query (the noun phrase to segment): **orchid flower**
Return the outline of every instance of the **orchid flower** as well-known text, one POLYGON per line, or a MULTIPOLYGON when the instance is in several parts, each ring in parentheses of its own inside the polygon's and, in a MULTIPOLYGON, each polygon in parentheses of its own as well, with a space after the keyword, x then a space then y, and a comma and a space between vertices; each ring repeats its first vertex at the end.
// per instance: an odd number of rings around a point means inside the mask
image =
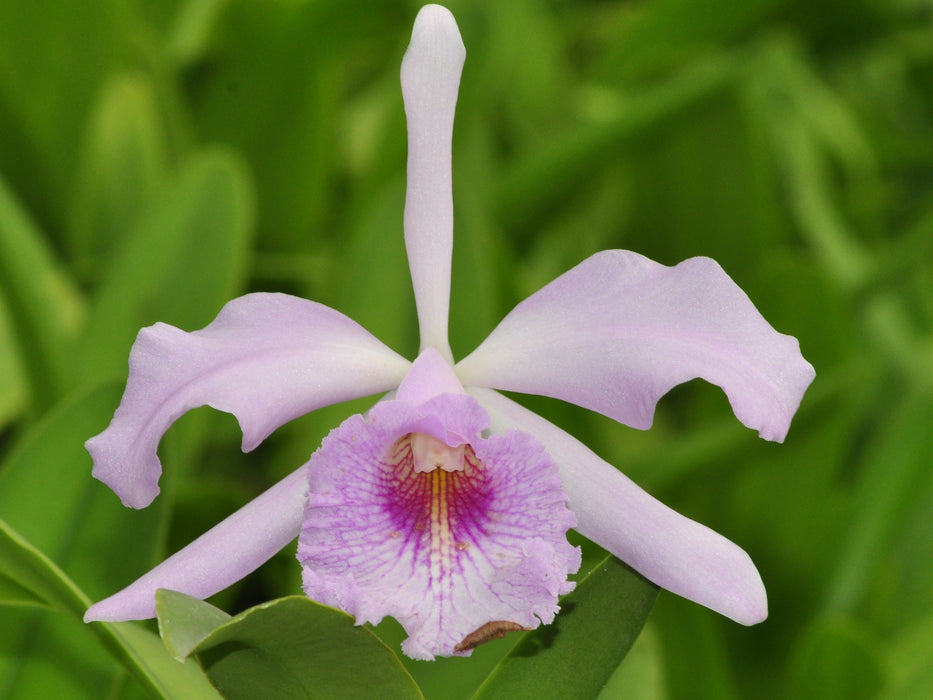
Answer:
POLYGON ((204 404, 235 415, 243 432, 242 450, 252 450, 283 423, 325 405, 387 392, 365 415, 352 416, 331 432, 309 462, 135 582, 87 610, 86 621, 144 619, 155 615, 155 591, 165 587, 204 599, 247 575, 297 537, 305 591, 311 598, 354 614, 358 625, 393 615, 409 634, 402 651, 415 658, 469 654, 477 631, 492 623, 500 629, 532 628, 552 620, 581 558, 565 537, 570 527, 607 549, 654 583, 744 624, 756 624, 767 616, 766 593, 749 555, 728 539, 664 506, 570 435, 501 394, 502 390, 549 396, 586 407, 635 428, 650 428, 656 403, 672 387, 697 376, 723 388, 738 419, 768 440, 781 441, 814 373, 794 338, 776 332, 715 261, 696 257, 669 268, 629 251, 613 250, 593 255, 519 304, 472 354, 455 364, 447 339, 453 224, 451 149, 454 112, 465 51, 455 20, 446 9, 432 4, 419 11, 401 71, 409 144, 404 230, 420 329, 420 353, 411 363, 344 315, 314 302, 282 294, 249 294, 229 302, 206 328, 189 333, 160 323, 141 331, 131 351, 126 392, 107 430, 87 442, 96 477, 113 489, 128 507, 143 508, 157 496, 161 465, 156 451, 163 433, 184 412, 204 404))

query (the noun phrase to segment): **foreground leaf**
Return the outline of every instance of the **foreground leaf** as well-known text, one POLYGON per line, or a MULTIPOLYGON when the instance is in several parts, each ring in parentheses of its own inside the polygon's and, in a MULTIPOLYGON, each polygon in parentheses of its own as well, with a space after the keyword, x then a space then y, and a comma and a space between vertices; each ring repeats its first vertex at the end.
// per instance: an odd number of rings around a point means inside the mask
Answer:
POLYGON ((228 700, 274 697, 278 700, 313 698, 423 698, 422 694, 395 654, 367 628, 354 626, 351 616, 300 596, 287 597, 254 607, 208 631, 213 621, 221 622, 223 614, 207 604, 172 591, 160 591, 157 598, 160 627, 167 645, 177 651, 191 645, 197 635, 207 633, 191 650, 212 682, 228 700))
POLYGON ((114 656, 124 664, 153 696, 173 700, 212 700, 220 697, 193 660, 180 663, 167 652, 158 636, 135 623, 91 623, 98 635, 114 656))
POLYGON ((3 593, 18 590, 21 598, 32 598, 35 604, 44 605, 58 610, 67 611, 80 618, 89 602, 65 574, 49 559, 33 547, 4 521, 0 518, 0 603, 9 602, 3 593))
POLYGON ((576 589, 561 601, 562 610, 553 623, 527 634, 488 677, 474 698, 551 697, 586 699, 596 697, 638 637, 658 594, 658 588, 634 572, 615 557, 609 556, 577 585, 576 589))
MULTIPOLYGON (((202 698, 216 698, 216 694, 193 662, 183 664, 170 657, 154 634, 133 623, 94 623, 85 629, 94 633, 115 658, 125 665, 154 697, 198 700, 202 698)), ((6 602, 22 602, 45 606, 69 614, 79 622, 90 602, 86 595, 49 559, 31 545, 7 524, 0 519, 0 594, 17 589, 21 592, 20 601, 6 599, 6 602)), ((35 633, 39 632, 41 638, 47 630, 45 626, 37 628, 33 625, 30 644, 36 645, 35 633)), ((86 644, 86 635, 81 634, 80 641, 86 644)))
POLYGON ((160 633, 167 649, 178 661, 187 658, 198 645, 217 628, 231 620, 231 616, 206 602, 179 592, 160 588, 156 594, 156 606, 160 633))
POLYGON ((80 688, 101 691, 124 674, 97 646, 92 635, 155 697, 188 698, 217 697, 195 662, 180 664, 166 652, 157 635, 134 624, 83 624, 81 620, 90 601, 86 592, 96 596, 112 588, 112 582, 131 578, 150 565, 162 509, 153 507, 143 514, 125 509, 104 487, 90 478, 90 461, 82 445, 84 438, 106 421, 119 397, 119 386, 106 384, 74 396, 51 412, 26 435, 0 469, 0 601, 9 604, 0 610, 0 673, 12 695, 0 694, 0 698, 21 697, 20 692, 31 692, 33 679, 50 675, 48 659, 54 659, 58 681, 48 680, 38 697, 74 697, 80 688), (68 615, 23 609, 24 605, 47 607, 68 615), (69 680, 70 670, 81 669, 81 675, 69 680))

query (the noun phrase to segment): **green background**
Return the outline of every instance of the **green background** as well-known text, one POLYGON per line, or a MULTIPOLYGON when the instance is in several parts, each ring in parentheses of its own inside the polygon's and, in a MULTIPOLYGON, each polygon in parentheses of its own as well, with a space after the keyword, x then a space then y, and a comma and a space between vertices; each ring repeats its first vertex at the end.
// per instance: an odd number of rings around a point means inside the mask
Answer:
MULTIPOLYGON (((583 440, 660 499, 741 544, 758 564, 769 593, 770 619, 747 629, 663 591, 634 649, 610 679, 604 698, 923 698, 933 692, 933 8, 927 0, 644 0, 637 2, 451 1, 467 50, 454 134, 455 239, 451 319, 453 354, 463 358, 516 302, 590 254, 605 248, 628 248, 670 265, 697 254, 716 258, 778 330, 795 336, 818 374, 782 446, 763 442, 735 420, 721 391, 697 381, 676 389, 661 402, 653 429, 641 433, 575 407, 537 398, 525 402, 583 440)), ((91 474, 82 441, 104 428, 120 398, 130 346, 139 328, 163 320, 190 331, 208 324, 225 301, 246 291, 288 291, 335 307, 411 358, 417 346, 416 320, 401 236, 406 135, 397 72, 419 4, 354 0, 1 1, 0 6, 0 518, 50 561, 10 539, 0 550, 0 698, 136 698, 142 689, 104 650, 120 644, 45 606, 80 609, 80 595, 30 592, 25 572, 60 567, 91 600, 112 593, 305 461, 329 430, 368 401, 324 409, 283 427, 251 455, 240 454, 235 420, 202 408, 181 419, 162 442, 163 494, 147 511, 128 511, 91 474)), ((507 640, 471 660, 407 665, 428 697, 469 697, 511 642, 507 640)), ((253 576, 213 600, 228 613, 299 591, 294 551, 289 548, 253 576)), ((378 630, 397 650, 398 630, 378 630)))

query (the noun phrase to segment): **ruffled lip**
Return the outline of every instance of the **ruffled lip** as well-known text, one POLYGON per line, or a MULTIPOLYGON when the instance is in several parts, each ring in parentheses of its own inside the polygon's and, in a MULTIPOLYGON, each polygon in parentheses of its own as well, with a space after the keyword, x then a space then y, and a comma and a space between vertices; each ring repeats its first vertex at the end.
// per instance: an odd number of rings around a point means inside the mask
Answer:
POLYGON ((566 541, 566 531, 575 524, 553 462, 532 436, 515 431, 483 438, 481 434, 489 419, 474 398, 461 394, 440 394, 419 407, 401 400, 379 402, 366 417, 354 415, 331 433, 311 460, 307 512, 299 542, 298 560, 302 563, 305 590, 310 597, 355 614, 358 623, 379 621, 386 615, 396 618, 410 635, 402 650, 414 658, 429 659, 437 655, 470 655, 472 647, 463 644, 470 634, 492 621, 507 621, 526 629, 551 621, 558 608, 557 597, 573 588, 567 577, 579 567, 580 553, 566 541), (462 424, 444 427, 435 434, 468 433, 463 470, 417 471, 410 438, 425 424, 436 426, 440 416, 454 417, 462 424))

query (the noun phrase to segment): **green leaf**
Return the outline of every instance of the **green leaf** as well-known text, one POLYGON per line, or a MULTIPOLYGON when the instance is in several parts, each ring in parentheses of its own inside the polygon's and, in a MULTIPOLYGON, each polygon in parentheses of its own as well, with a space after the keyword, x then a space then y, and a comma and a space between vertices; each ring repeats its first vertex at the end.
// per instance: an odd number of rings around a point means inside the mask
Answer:
POLYGON ((172 590, 160 589, 156 593, 156 608, 158 617, 160 634, 167 649, 176 659, 183 660, 215 629, 231 620, 231 616, 218 608, 199 599, 172 590))
POLYGON ((23 587, 16 581, 0 573, 0 605, 17 606, 45 606, 45 601, 33 592, 23 587))
POLYGON ((74 258, 86 265, 109 257, 115 243, 133 227, 167 175, 168 155, 154 86, 149 78, 141 73, 122 73, 107 81, 100 90, 100 96, 91 115, 73 192, 69 247, 74 258))
MULTIPOLYGON (((196 699, 216 696, 194 663, 181 664, 170 657, 154 634, 132 623, 94 623, 85 629, 96 635, 118 660, 122 662, 155 697, 196 699)), ((11 585, 31 595, 32 601, 69 614, 79 622, 91 602, 58 567, 0 519, 0 594, 11 585)), ((54 628, 32 624, 32 631, 38 633, 39 640, 54 628)), ((34 634, 27 634, 31 639, 25 642, 34 648, 37 642, 34 634)), ((70 641, 67 637, 59 641, 67 647, 59 652, 66 651, 70 641)), ((23 667, 28 669, 31 664, 27 661, 20 665, 19 673, 23 667)), ((8 626, 5 631, 8 635, 11 630, 8 626)))
POLYGON ((0 518, 0 577, 28 592, 37 600, 53 608, 68 612, 80 618, 90 602, 61 570, 47 557, 33 547, 4 521, 0 518))
POLYGON ((589 699, 597 696, 636 640, 650 612, 659 589, 614 557, 609 556, 577 585, 577 589, 561 600, 562 609, 553 623, 526 634, 490 675, 477 692, 474 698, 552 697, 589 699))
POLYGON ((91 626, 116 658, 124 664, 153 696, 174 700, 206 700, 220 697, 194 661, 189 659, 181 663, 170 655, 157 635, 135 623, 92 623, 91 626))
MULTIPOLYGON (((656 624, 662 638, 665 657, 665 684, 672 698, 715 698, 719 700, 740 700, 744 697, 739 691, 732 664, 733 652, 726 643, 725 632, 733 623, 703 607, 676 595, 661 595, 652 614, 652 624, 656 624)), ((752 646, 755 631, 742 628, 737 632, 743 645, 752 646)))
POLYGON ((63 698, 70 700, 96 700, 107 697, 107 690, 127 676, 97 641, 89 627, 73 617, 52 611, 27 607, 0 607, 0 691, 0 700, 63 698))
POLYGON ((668 697, 664 681, 664 668, 660 639, 650 623, 642 631, 638 639, 629 651, 624 661, 613 674, 600 694, 597 700, 614 700, 621 697, 627 700, 663 700, 668 697))
MULTIPOLYGON (((228 700, 274 697, 278 700, 297 698, 372 698, 376 688, 381 698, 423 698, 422 694, 395 654, 367 628, 354 626, 352 616, 314 602, 301 595, 276 600, 250 609, 213 629, 191 650, 212 682, 228 700)), ((216 609, 181 594, 161 590, 159 613, 163 638, 177 650, 188 645, 220 617, 216 609)))
MULTIPOLYGON (((19 692, 40 692, 29 684, 50 674, 47 659, 55 658, 57 681, 43 680, 39 687, 50 691, 38 697, 88 697, 80 688, 97 690, 95 697, 125 674, 93 639, 93 632, 103 639, 111 653, 121 660, 136 658, 129 666, 136 669, 142 662, 142 652, 127 649, 128 641, 115 637, 110 626, 80 622, 87 604, 86 592, 96 597, 112 593, 117 582, 128 582, 150 567, 159 538, 164 499, 142 513, 126 509, 108 489, 90 477, 91 463, 82 441, 106 425, 120 396, 119 385, 105 384, 75 395, 49 413, 23 438, 0 468, 0 515, 32 549, 32 583, 25 582, 23 575, 25 552, 2 556, 6 568, 18 560, 16 579, 6 577, 38 599, 69 611, 70 616, 7 606, 0 609, 0 678, 9 679, 10 697, 0 687, 0 698, 16 697, 19 692), (71 580, 77 581, 82 593, 76 593, 71 580)), ((157 638, 155 649, 176 666, 181 666, 168 655, 157 638)))
POLYGON ((13 326, 22 348, 29 350, 22 353, 35 395, 42 405, 49 405, 64 393, 68 383, 66 351, 81 314, 81 298, 71 280, 60 266, 43 232, 36 226, 0 176, 0 291, 6 299, 13 326))

